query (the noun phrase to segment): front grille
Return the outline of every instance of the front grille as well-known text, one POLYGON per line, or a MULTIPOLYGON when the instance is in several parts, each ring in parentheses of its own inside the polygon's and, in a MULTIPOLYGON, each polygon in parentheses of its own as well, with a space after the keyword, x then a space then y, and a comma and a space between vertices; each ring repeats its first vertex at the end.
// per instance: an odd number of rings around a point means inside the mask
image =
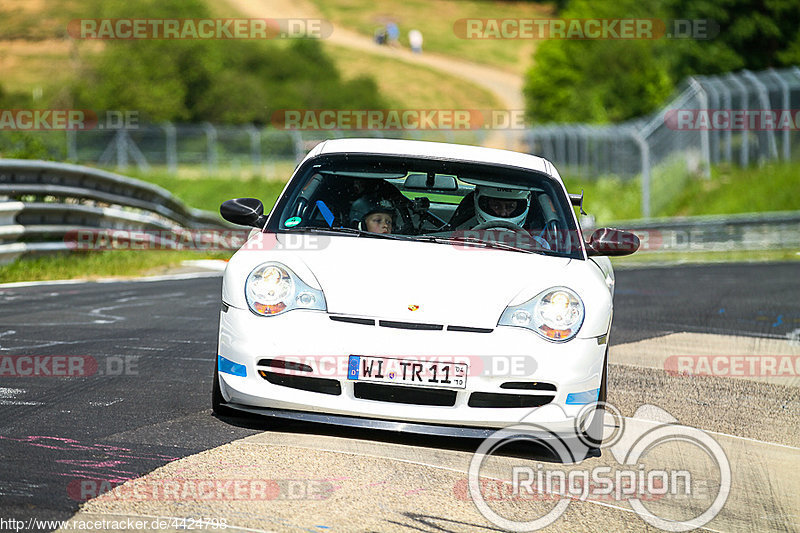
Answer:
POLYGON ((331 395, 341 395, 341 386, 338 380, 331 379, 289 375, 259 370, 258 372, 260 376, 272 384, 305 391, 314 392, 331 395))
POLYGON ((478 392, 475 392, 470 395, 468 403, 469 407, 480 408, 514 408, 537 407, 550 403, 555 396, 541 396, 514 394, 505 394, 478 392))
POLYGON ((433 389, 420 387, 409 387, 368 383, 354 383, 354 397, 361 399, 406 404, 440 406, 455 406, 457 391, 433 389))

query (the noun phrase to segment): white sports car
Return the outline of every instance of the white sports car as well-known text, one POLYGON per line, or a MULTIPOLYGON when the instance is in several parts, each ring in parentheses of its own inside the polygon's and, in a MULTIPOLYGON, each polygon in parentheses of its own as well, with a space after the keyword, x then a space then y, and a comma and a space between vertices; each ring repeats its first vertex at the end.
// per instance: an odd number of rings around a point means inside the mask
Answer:
POLYGON ((224 276, 213 399, 214 413, 229 414, 236 410, 314 422, 454 436, 481 437, 524 418, 560 435, 571 435, 598 419, 585 420, 590 408, 605 400, 608 344, 611 323, 614 276, 607 256, 634 253, 639 241, 630 233, 600 228, 584 243, 574 208, 582 205, 582 195, 569 195, 554 165, 541 157, 508 151, 442 143, 379 139, 339 139, 318 144, 299 165, 270 213, 265 215, 260 201, 249 197, 225 202, 220 210, 226 220, 255 227, 249 240, 229 261, 224 276))

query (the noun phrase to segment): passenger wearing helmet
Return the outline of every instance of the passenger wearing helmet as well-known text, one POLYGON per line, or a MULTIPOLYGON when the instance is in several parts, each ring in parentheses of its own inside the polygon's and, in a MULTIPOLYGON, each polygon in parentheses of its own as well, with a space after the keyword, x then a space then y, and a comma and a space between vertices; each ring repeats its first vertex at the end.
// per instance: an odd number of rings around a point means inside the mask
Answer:
POLYGON ((396 210, 393 203, 388 200, 380 198, 374 195, 368 195, 360 198, 353 203, 350 212, 349 218, 351 226, 361 230, 373 233, 383 233, 387 234, 392 233, 393 226, 396 210))

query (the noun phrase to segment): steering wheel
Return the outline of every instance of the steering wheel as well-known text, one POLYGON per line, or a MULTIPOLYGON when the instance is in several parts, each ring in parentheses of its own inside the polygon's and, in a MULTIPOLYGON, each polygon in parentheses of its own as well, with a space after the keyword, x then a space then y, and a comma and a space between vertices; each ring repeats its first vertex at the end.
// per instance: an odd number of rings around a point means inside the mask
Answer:
POLYGON ((532 235, 523 228, 511 222, 503 220, 491 220, 479 224, 471 230, 485 230, 495 228, 511 231, 515 233, 523 235, 527 238, 531 238, 544 249, 550 250, 551 248, 548 242, 540 236, 532 235))

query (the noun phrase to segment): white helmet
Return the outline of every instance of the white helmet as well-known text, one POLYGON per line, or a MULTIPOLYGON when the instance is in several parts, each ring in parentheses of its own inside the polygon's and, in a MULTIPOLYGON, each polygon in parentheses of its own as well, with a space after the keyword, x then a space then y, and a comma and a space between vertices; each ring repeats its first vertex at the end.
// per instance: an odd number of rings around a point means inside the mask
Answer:
POLYGON ((475 212, 478 223, 484 223, 490 221, 506 221, 520 226, 524 224, 528 213, 531 195, 530 191, 525 190, 480 186, 475 187, 475 212))

